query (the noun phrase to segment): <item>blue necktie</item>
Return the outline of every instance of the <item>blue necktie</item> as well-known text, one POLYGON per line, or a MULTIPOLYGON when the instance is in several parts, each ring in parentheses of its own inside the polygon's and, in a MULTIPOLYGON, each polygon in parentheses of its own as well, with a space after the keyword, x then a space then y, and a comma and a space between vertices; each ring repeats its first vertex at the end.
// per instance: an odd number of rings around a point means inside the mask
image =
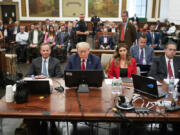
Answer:
POLYGON ((47 76, 48 76, 47 71, 46 64, 46 60, 44 60, 43 64, 42 75, 47 76))

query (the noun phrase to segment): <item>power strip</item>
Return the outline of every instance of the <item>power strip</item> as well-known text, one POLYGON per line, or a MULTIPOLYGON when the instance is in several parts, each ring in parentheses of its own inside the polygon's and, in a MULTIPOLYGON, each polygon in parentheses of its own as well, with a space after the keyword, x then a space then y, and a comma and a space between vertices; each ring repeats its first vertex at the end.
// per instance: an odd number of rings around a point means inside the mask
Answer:
POLYGON ((149 114, 150 112, 151 111, 147 108, 135 108, 134 112, 135 110, 135 113, 140 114, 146 114, 144 113, 149 114))

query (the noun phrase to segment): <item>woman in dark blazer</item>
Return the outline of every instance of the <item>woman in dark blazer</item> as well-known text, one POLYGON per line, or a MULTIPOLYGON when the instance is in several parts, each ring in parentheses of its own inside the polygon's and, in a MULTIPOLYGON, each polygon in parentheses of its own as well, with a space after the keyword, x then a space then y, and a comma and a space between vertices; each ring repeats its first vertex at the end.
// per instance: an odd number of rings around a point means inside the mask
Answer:
POLYGON ((108 75, 108 79, 109 78, 117 77, 115 78, 124 77, 131 77, 131 73, 136 74, 137 70, 136 64, 136 60, 133 58, 131 58, 130 53, 128 49, 128 47, 124 42, 123 44, 119 44, 115 51, 113 60, 112 61, 108 75))

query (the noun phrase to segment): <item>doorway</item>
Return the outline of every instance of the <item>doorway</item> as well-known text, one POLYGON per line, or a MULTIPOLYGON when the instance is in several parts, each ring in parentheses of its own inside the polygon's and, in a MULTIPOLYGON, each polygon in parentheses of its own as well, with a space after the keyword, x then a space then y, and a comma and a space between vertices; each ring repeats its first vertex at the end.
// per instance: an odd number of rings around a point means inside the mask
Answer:
POLYGON ((11 17, 13 20, 14 23, 16 20, 16 6, 14 5, 1 5, 2 13, 2 15, 3 23, 7 23, 8 25, 8 19, 11 17))

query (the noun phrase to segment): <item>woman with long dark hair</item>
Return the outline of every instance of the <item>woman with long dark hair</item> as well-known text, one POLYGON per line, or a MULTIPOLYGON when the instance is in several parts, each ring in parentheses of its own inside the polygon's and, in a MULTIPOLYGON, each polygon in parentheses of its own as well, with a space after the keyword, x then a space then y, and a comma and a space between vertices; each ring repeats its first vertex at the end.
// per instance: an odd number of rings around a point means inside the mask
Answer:
POLYGON ((131 77, 131 73, 136 74, 137 70, 136 64, 136 60, 133 58, 131 58, 130 53, 128 49, 128 46, 124 43, 122 43, 118 45, 115 51, 113 60, 112 61, 108 75, 108 79, 109 78, 117 77, 115 78, 124 77, 131 77))
POLYGON ((45 35, 44 39, 44 43, 47 43, 51 45, 52 46, 54 46, 56 43, 55 37, 56 37, 54 28, 51 24, 49 27, 49 32, 46 32, 45 35))

